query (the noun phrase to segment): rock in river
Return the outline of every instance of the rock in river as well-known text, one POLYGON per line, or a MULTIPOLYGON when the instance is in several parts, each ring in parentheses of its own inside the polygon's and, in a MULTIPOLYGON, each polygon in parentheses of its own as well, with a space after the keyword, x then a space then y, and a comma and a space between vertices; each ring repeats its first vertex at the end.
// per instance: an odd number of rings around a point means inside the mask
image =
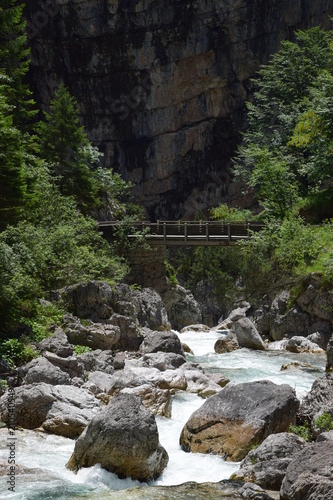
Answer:
POLYGON ((253 445, 258 445, 269 435, 273 433, 284 432, 294 420, 299 404, 294 391, 288 384, 278 385, 266 380, 239 384, 229 384, 216 394, 208 399, 200 408, 193 413, 183 428, 180 438, 180 443, 183 450, 187 451, 218 454, 223 456, 228 460, 238 461, 244 458, 253 445))
POLYGON ((157 426, 154 415, 144 408, 139 397, 128 394, 121 394, 111 399, 104 410, 94 417, 81 436, 76 442, 74 451, 67 465, 70 470, 77 471, 83 467, 89 467, 100 462, 102 467, 111 472, 115 473, 121 478, 129 477, 143 482, 155 479, 162 473, 168 462, 168 455, 165 449, 160 445, 157 426))

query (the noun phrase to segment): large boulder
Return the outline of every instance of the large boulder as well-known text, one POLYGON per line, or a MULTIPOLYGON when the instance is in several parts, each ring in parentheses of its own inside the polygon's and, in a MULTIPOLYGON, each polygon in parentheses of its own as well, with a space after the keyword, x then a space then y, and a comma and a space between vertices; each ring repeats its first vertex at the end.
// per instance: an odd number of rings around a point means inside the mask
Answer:
POLYGON ((94 281, 90 281, 86 283, 75 284, 54 292, 51 297, 52 300, 59 300, 63 301, 68 309, 76 316, 83 318, 89 318, 95 321, 99 321, 109 318, 113 312, 112 303, 112 299, 114 295, 114 290, 109 284, 102 282, 94 281))
POLYGON ((44 357, 52 364, 68 374, 72 378, 76 377, 83 378, 84 374, 84 366, 76 356, 70 356, 66 358, 63 358, 53 353, 49 352, 44 352, 44 357))
POLYGON ((288 466, 294 455, 304 448, 308 444, 305 440, 295 434, 289 433, 280 433, 276 434, 272 434, 266 438, 260 446, 250 451, 242 462, 239 470, 230 477, 235 480, 255 483, 265 489, 279 490, 280 488, 288 466))
POLYGON ((233 329, 236 335, 237 341, 240 347, 244 347, 257 350, 265 350, 266 348, 264 342, 261 337, 252 321, 248 317, 243 317, 233 323, 233 329))
POLYGON ((180 443, 183 450, 187 451, 218 454, 229 460, 237 461, 243 459, 250 450, 252 446, 260 444, 268 435, 285 431, 294 420, 299 404, 294 391, 289 385, 278 385, 266 380, 240 384, 229 384, 216 394, 208 399, 198 410, 193 413, 183 428, 180 438, 180 443))
POLYGON ((145 288, 140 291, 135 293, 136 315, 140 326, 147 327, 152 330, 170 330, 170 325, 165 307, 161 297, 156 291, 151 288, 145 288))
POLYGON ((146 328, 142 328, 141 333, 143 337, 143 341, 140 347, 140 351, 145 354, 151 353, 155 353, 160 351, 166 353, 173 353, 178 354, 183 356, 184 354, 179 338, 175 332, 171 331, 164 331, 160 332, 151 330, 146 328))
POLYGON ((61 357, 67 357, 73 355, 74 351, 73 348, 69 342, 67 337, 65 333, 62 329, 57 327, 54 332, 52 336, 45 339, 38 344, 38 348, 42 353, 46 351, 54 353, 61 357))
MULTIPOLYGON (((48 432, 70 438, 75 438, 79 436, 93 416, 101 410, 101 403, 94 396, 83 390, 73 386, 65 385, 54 386, 44 383, 38 383, 19 387, 14 389, 15 411, 16 426, 22 427, 28 429, 35 429, 40 427, 48 432)), ((8 422, 8 401, 9 395, 8 392, 0 398, 0 417, 4 422, 8 422)))
POLYGON ((280 496, 281 500, 333 500, 333 477, 332 473, 333 467, 333 450, 331 441, 324 441, 311 444, 306 447, 295 456, 288 467, 280 491, 280 496))
POLYGON ((179 285, 174 286, 176 287, 170 287, 168 291, 164 294, 163 299, 170 323, 173 328, 179 331, 186 326, 198 323, 202 323, 202 315, 200 306, 191 293, 179 285))
POLYGON ((327 360, 326 369, 327 372, 333 372, 333 335, 328 343, 326 352, 327 356, 327 360))
POLYGON ((48 384, 55 385, 67 385, 71 384, 71 379, 68 373, 62 370, 58 367, 54 365, 44 357, 34 359, 27 364, 22 367, 19 372, 22 380, 22 384, 27 385, 35 383, 44 382, 48 384))
POLYGON ((89 467, 99 463, 105 469, 116 474, 121 478, 129 477, 143 482, 155 479, 162 473, 168 462, 168 455, 165 449, 160 445, 157 426, 154 415, 145 409, 138 397, 128 394, 123 394, 111 399, 109 405, 91 420, 85 431, 76 442, 74 451, 67 465, 70 470, 77 471, 83 467, 89 467))
POLYGON ((326 375, 319 378, 314 382, 310 391, 302 400, 298 413, 299 422, 311 422, 323 413, 328 412, 333 417, 333 373, 329 373, 326 375))

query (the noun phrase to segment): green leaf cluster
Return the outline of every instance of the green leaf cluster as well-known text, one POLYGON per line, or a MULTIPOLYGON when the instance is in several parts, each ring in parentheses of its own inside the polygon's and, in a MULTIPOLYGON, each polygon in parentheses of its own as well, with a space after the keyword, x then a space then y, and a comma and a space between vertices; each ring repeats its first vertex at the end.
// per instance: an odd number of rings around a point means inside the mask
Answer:
POLYGON ((260 69, 258 76, 253 82, 255 89, 253 100, 248 103, 248 128, 243 137, 243 142, 235 159, 234 172, 236 178, 245 180, 250 187, 255 187, 260 204, 268 217, 282 218, 300 206, 301 200, 306 198, 309 194, 332 185, 333 163, 333 121, 333 33, 317 27, 304 31, 298 31, 295 35, 295 42, 286 41, 282 42, 280 51, 272 57, 270 61, 260 69))

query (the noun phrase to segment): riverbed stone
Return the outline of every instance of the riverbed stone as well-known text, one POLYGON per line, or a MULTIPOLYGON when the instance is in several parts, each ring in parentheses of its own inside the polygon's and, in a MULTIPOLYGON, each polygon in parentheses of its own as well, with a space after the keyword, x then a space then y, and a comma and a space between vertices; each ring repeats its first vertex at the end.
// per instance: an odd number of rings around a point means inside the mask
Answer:
POLYGON ((121 394, 111 399, 107 407, 92 419, 84 432, 76 442, 74 451, 67 465, 70 470, 77 471, 83 467, 90 467, 98 463, 105 469, 116 474, 121 478, 129 477, 143 482, 155 479, 162 473, 168 462, 168 455, 165 449, 160 445, 157 426, 154 415, 145 408, 138 397, 130 394, 121 394))
POLYGON ((176 333, 172 331, 154 331, 147 328, 141 328, 140 331, 143 337, 143 341, 140 347, 140 351, 145 354, 152 353, 160 352, 169 353, 173 353, 178 354, 183 356, 184 354, 182 349, 180 340, 176 333))
POLYGON ((107 495, 108 500, 167 500, 171 499, 184 500, 194 499, 197 500, 241 500, 245 499, 250 500, 278 500, 279 497, 273 496, 263 490, 258 486, 255 493, 255 485, 235 481, 223 480, 218 482, 211 482, 201 483, 190 481, 179 485, 169 486, 151 486, 148 488, 143 488, 137 487, 125 490, 113 491, 109 491, 107 495))
POLYGON ((329 430, 331 431, 323 432, 317 437, 317 438, 316 442, 327 441, 333 441, 333 430, 329 430))
POLYGON ((72 378, 77 377, 82 378, 84 375, 84 366, 76 356, 70 356, 65 358, 58 356, 54 353, 48 352, 44 352, 44 357, 52 364, 68 374, 72 378))
POLYGON ((158 351, 160 352, 148 353, 146 354, 137 362, 138 366, 149 367, 157 368, 158 370, 163 371, 170 369, 175 369, 181 366, 187 362, 185 356, 171 352, 162 352, 158 351))
POLYGON ((82 386, 82 388, 88 390, 95 395, 102 393, 108 393, 112 385, 112 375, 99 371, 90 372, 87 379, 82 386))
POLYGON ((54 353, 61 357, 67 357, 73 355, 74 351, 73 347, 69 342, 67 337, 65 333, 61 328, 57 327, 54 332, 53 335, 45 339, 38 343, 38 348, 42 353, 46 351, 54 353))
POLYGON ((294 420, 299 404, 294 391, 289 385, 277 385, 267 380, 240 384, 229 384, 207 400, 200 408, 193 413, 183 428, 180 438, 180 444, 183 450, 189 452, 211 453, 220 455, 229 460, 237 461, 243 459, 250 450, 253 445, 258 445, 269 435, 273 433, 284 432, 294 420))
MULTIPOLYGON (((112 350, 105 350, 97 349, 92 351, 83 353, 76 358, 83 364, 85 372, 100 371, 109 374, 113 374, 115 367, 115 358, 117 354, 114 356, 112 350)), ((124 362, 121 363, 121 369, 124 365, 124 362)))
POLYGON ((279 491, 288 466, 294 455, 307 446, 307 442, 303 438, 291 433, 278 433, 272 434, 266 438, 260 446, 250 451, 241 463, 240 470, 234 473, 230 478, 235 480, 252 482, 266 489, 275 490, 279 491))
POLYGON ((67 385, 71 384, 71 379, 68 373, 62 370, 58 367, 54 365, 44 357, 34 359, 22 367, 19 370, 23 385, 29 385, 33 383, 45 382, 45 383, 53 385, 67 385))
POLYGON ((322 349, 316 344, 312 342, 308 339, 301 336, 294 336, 288 340, 286 344, 285 349, 290 352, 297 353, 304 353, 306 352, 316 354, 314 353, 324 354, 325 351, 322 349))
MULTIPOLYGON (((15 409, 15 413, 16 425, 28 429, 35 429, 40 427, 48 432, 70 438, 77 438, 82 432, 93 416, 101 410, 101 403, 91 394, 79 388, 68 385, 61 385, 53 386, 43 382, 18 387, 14 389, 15 409)), ((0 398, 0 416, 3 421, 7 423, 9 417, 8 412, 8 392, 0 398)))
POLYGON ((233 329, 236 335, 237 341, 240 347, 244 347, 257 350, 265 350, 266 348, 265 344, 257 330, 253 322, 247 317, 243 317, 233 323, 233 329))
POLYGON ((307 446, 296 455, 288 466, 280 491, 280 496, 281 500, 333 500, 333 478, 332 474, 333 466, 333 462, 332 441, 315 442, 307 446))
POLYGON ((216 341, 214 347, 214 351, 219 354, 222 354, 227 352, 231 352, 235 350, 239 349, 240 346, 237 340, 235 333, 229 330, 228 332, 216 341))
POLYGON ((155 415, 171 418, 172 405, 171 394, 168 389, 161 389, 150 384, 145 384, 137 387, 125 388, 120 391, 120 394, 131 394, 139 396, 143 404, 149 411, 155 415))

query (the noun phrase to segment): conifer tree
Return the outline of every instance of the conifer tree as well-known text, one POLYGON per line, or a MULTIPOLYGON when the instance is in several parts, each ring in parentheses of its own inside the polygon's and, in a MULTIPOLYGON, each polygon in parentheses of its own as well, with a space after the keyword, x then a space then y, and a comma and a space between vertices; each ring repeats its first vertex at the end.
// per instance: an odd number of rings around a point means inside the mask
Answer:
MULTIPOLYGON (((0 230, 3 230, 8 224, 16 222, 21 212, 24 202, 27 187, 25 171, 25 154, 20 131, 14 126, 13 121, 12 107, 7 103, 6 94, 7 85, 2 84, 0 87, 0 230)), ((4 81, 5 77, 0 74, 0 80, 4 81)))
POLYGON ((58 178, 60 191, 64 195, 71 195, 75 197, 81 208, 94 202, 98 187, 92 169, 99 159, 100 153, 90 144, 83 127, 79 125, 78 108, 76 102, 62 83, 50 104, 50 113, 44 113, 46 121, 39 123, 39 133, 41 145, 41 154, 51 167, 53 174, 58 178))
POLYGON ((32 98, 32 94, 24 80, 29 68, 29 55, 30 51, 27 45, 27 39, 25 31, 25 23, 22 19, 22 12, 25 4, 18 4, 17 0, 2 0, 0 7, 0 73, 7 75, 10 80, 10 84, 6 87, 5 92, 6 98, 9 105, 13 106, 13 124, 25 130, 28 124, 36 112, 33 108, 34 102, 32 98))

